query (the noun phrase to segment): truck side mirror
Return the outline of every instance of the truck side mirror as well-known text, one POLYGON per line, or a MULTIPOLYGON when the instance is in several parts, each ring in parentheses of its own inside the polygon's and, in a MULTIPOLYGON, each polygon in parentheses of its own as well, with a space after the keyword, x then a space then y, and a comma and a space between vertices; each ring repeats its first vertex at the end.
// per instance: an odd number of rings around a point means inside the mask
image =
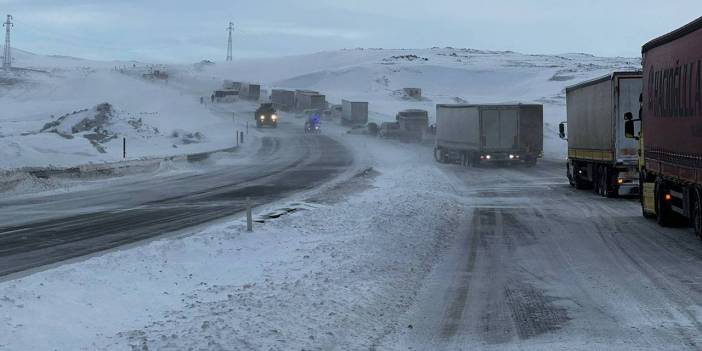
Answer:
POLYGON ((635 133, 635 128, 633 119, 633 115, 631 112, 627 112, 624 117, 625 121, 625 126, 624 124, 625 132, 625 137, 628 138, 632 139, 636 138, 635 133))
POLYGON ((560 138, 565 140, 566 138, 565 126, 566 122, 561 122, 559 125, 559 136, 560 138))

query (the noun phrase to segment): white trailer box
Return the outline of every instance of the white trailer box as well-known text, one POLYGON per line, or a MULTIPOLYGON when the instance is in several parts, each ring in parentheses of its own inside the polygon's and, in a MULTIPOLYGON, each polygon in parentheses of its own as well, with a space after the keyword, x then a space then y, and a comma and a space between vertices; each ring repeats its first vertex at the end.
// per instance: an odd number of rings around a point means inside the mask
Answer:
POLYGON ((342 125, 364 125, 368 123, 368 102, 356 102, 352 101, 342 100, 342 125))

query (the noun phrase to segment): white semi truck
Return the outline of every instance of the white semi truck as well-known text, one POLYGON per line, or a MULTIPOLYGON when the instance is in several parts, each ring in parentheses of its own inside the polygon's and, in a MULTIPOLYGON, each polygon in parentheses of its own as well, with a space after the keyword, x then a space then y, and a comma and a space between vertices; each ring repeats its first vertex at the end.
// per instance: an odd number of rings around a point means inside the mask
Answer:
POLYGON ((441 104, 437 106, 436 129, 436 142, 434 154, 437 161, 443 163, 460 163, 464 165, 477 165, 484 162, 495 162, 510 163, 522 162, 533 166, 542 154, 543 148, 543 105, 537 104, 490 104, 476 105, 454 104, 441 104))
POLYGON ((638 173, 638 144, 635 140, 626 138, 624 114, 630 111, 638 111, 642 85, 642 72, 614 72, 607 75, 566 88, 567 112, 567 122, 562 122, 559 126, 560 137, 568 140, 567 176, 571 185, 579 189, 592 189, 601 196, 612 197, 623 195, 637 195, 639 190, 638 173))

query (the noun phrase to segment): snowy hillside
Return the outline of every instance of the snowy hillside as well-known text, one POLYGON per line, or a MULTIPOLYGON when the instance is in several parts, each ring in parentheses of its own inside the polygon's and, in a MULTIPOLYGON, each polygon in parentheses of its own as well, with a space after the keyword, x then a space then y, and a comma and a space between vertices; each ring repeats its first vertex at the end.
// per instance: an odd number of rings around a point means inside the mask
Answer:
MULTIPOLYGON (((564 158, 566 144, 555 137, 557 123, 565 118, 564 87, 616 70, 634 70, 640 67, 638 58, 600 58, 584 54, 546 55, 529 55, 512 52, 484 51, 468 49, 435 48, 410 50, 354 49, 297 56, 190 65, 172 65, 166 68, 171 78, 166 82, 141 80, 141 74, 154 66, 135 62, 98 62, 63 56, 43 56, 17 50, 13 61, 15 66, 30 69, 9 74, 0 72, 0 159, 0 169, 30 166, 65 165, 121 160, 121 146, 117 139, 126 137, 130 146, 129 154, 131 158, 204 151, 231 146, 231 120, 199 104, 199 96, 207 96, 226 79, 262 83, 265 90, 273 87, 314 89, 326 94, 332 104, 347 99, 370 102, 371 121, 391 120, 398 111, 409 108, 421 108, 429 111, 433 120, 436 103, 540 102, 545 106, 545 145, 547 158, 564 158), (133 117, 156 132, 147 136, 136 128, 122 128, 98 148, 87 138, 67 138, 58 133, 42 133, 42 127, 59 117, 95 107, 108 102, 126 121, 133 117), (404 100, 399 91, 406 87, 422 87, 424 100, 404 100), (173 139, 172 135, 197 134, 200 139, 186 145, 173 139)), ((247 111, 252 109, 253 104, 230 107, 247 111)))
POLYGON ((127 138, 127 155, 130 159, 146 157, 199 152, 232 147, 232 117, 223 118, 200 104, 199 97, 188 95, 162 81, 149 81, 141 78, 141 73, 150 69, 146 64, 127 62, 98 62, 66 57, 42 56, 16 50, 13 64, 21 69, 8 73, 0 70, 0 170, 23 167, 64 166, 117 161, 122 159, 122 138, 127 138), (95 108, 104 103, 109 104, 112 112, 102 125, 71 133, 61 132, 95 116, 95 108), (108 132, 98 144, 89 137, 100 130, 108 132), (57 123, 64 129, 48 128, 44 126, 57 123))

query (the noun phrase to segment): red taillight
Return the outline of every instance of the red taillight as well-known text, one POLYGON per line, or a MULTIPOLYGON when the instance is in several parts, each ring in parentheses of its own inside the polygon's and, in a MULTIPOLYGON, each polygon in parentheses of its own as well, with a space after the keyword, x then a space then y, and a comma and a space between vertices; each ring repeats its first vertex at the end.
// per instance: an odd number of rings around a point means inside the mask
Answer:
POLYGON ((672 195, 670 194, 665 194, 664 197, 665 201, 671 201, 672 199, 672 195))

